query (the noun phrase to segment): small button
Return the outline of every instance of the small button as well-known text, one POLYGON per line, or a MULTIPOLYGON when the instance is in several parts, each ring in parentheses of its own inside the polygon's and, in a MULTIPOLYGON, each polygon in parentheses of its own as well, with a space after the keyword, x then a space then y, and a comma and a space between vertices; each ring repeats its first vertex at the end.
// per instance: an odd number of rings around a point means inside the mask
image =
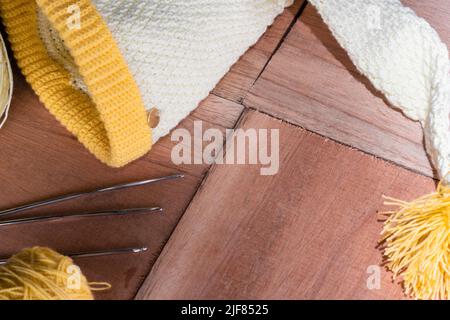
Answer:
POLYGON ((158 125, 160 121, 160 113, 159 109, 155 108, 152 108, 147 112, 148 116, 148 123, 151 128, 156 128, 158 125))

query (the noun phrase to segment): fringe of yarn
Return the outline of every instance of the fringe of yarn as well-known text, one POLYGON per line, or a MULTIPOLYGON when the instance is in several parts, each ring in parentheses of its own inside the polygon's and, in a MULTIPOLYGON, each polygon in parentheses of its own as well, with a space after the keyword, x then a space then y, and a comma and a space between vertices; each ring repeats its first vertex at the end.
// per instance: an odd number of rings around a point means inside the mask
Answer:
POLYGON ((383 229, 381 242, 384 248, 384 253, 387 267, 393 272, 395 278, 401 276, 405 292, 409 296, 420 300, 439 299, 450 299, 450 187, 440 182, 436 192, 422 197, 412 202, 407 202, 387 197, 385 204, 399 207, 398 211, 392 212, 385 212, 388 216, 383 229))
POLYGON ((10 258, 7 264, 0 266, 0 300, 94 300, 92 291, 109 289, 111 286, 106 283, 89 283, 81 272, 77 275, 70 271, 70 267, 78 268, 73 263, 72 259, 59 254, 51 249, 39 247, 26 249, 10 258), (74 286, 73 280, 77 281, 74 286))

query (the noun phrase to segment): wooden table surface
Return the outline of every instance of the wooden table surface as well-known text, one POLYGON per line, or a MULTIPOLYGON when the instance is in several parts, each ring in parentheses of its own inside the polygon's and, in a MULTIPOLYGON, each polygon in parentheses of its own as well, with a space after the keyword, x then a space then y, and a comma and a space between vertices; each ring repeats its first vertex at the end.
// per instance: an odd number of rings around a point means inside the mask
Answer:
MULTIPOLYGON (((259 167, 242 165, 174 165, 169 158, 174 143, 167 136, 158 142, 147 156, 122 169, 110 169, 95 160, 43 107, 17 70, 11 116, 5 128, 0 131, 0 207, 5 208, 69 192, 84 191, 112 184, 183 172, 185 179, 113 193, 100 195, 28 212, 17 217, 146 206, 162 206, 165 213, 111 218, 76 219, 16 226, 2 227, 0 256, 7 257, 25 247, 39 245, 51 247, 63 253, 124 247, 147 246, 150 250, 143 254, 104 257, 76 260, 91 281, 109 281, 114 289, 97 294, 97 299, 168 299, 179 298, 240 299, 246 298, 355 299, 403 298, 400 287, 392 282, 389 273, 381 269, 381 289, 367 289, 368 268, 381 263, 381 253, 376 247, 381 226, 377 212, 384 209, 381 196, 386 194, 404 199, 412 199, 434 188, 433 172, 425 152, 420 126, 389 107, 386 102, 356 70, 311 6, 299 0, 279 17, 257 44, 241 58, 198 109, 178 126, 192 131, 194 120, 204 120, 204 127, 225 128, 275 128, 280 130, 280 173, 270 177, 259 176, 259 167)), ((450 0, 404 0, 436 28, 444 41, 450 45, 450 0)))

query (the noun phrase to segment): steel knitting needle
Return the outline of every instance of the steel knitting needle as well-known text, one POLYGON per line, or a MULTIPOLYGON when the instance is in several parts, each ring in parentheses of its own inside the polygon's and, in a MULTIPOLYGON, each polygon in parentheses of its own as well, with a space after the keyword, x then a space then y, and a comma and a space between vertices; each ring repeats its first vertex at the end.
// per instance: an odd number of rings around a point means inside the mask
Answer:
POLYGON ((62 215, 46 216, 26 218, 12 220, 0 221, 0 227, 5 226, 33 223, 39 222, 60 220, 74 218, 88 218, 108 216, 122 216, 132 214, 146 214, 156 212, 163 212, 163 209, 159 207, 154 207, 152 208, 137 208, 118 210, 101 211, 89 213, 62 215))
POLYGON ((146 247, 142 247, 140 248, 131 248, 117 249, 102 251, 86 252, 82 252, 71 254, 68 255, 72 258, 79 258, 98 257, 111 255, 128 254, 137 254, 146 252, 149 249, 146 247))
MULTIPOLYGON (((115 249, 102 251, 84 252, 69 254, 68 256, 75 259, 80 258, 98 257, 105 256, 113 255, 128 254, 137 254, 146 252, 149 249, 146 247, 142 247, 140 248, 131 248, 115 249)), ((0 265, 2 265, 6 264, 9 260, 10 259, 0 259, 0 265)))
POLYGON ((91 191, 69 194, 24 205, 21 206, 0 211, 0 216, 5 216, 10 215, 24 211, 62 202, 82 197, 99 193, 110 192, 129 188, 141 186, 158 183, 160 182, 184 178, 185 175, 179 174, 169 176, 156 178, 134 182, 116 185, 91 191))

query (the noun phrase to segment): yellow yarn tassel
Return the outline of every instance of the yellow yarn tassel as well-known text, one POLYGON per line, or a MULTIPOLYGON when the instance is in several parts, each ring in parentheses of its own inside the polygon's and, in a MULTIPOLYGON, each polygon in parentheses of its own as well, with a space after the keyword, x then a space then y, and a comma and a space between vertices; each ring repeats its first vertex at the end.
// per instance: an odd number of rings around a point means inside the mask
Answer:
POLYGON ((412 202, 406 202, 386 197, 386 205, 398 206, 399 210, 395 212, 386 212, 389 216, 385 222, 382 234, 382 240, 387 267, 393 272, 395 278, 401 275, 406 295, 419 299, 450 299, 450 187, 445 185, 441 181, 436 192, 422 197, 412 202))
POLYGON ((50 249, 39 247, 26 249, 10 258, 7 264, 0 266, 0 300, 93 300, 93 296, 92 291, 109 289, 111 285, 104 283, 88 283, 85 277, 80 273, 77 274, 78 267, 74 265, 72 259, 61 255, 50 249))

